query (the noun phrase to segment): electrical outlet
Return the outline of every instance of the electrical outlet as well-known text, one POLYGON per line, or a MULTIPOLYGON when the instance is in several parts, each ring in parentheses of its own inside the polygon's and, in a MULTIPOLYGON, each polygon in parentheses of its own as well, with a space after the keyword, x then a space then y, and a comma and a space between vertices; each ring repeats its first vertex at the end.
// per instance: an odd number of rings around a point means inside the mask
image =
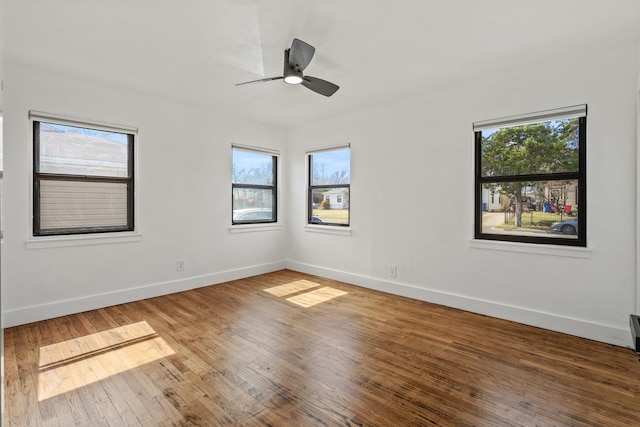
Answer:
POLYGON ((177 272, 181 272, 184 271, 184 260, 177 260, 176 265, 176 270, 177 272))
POLYGON ((397 277, 397 266, 393 265, 390 265, 389 268, 389 276, 393 278, 397 277))

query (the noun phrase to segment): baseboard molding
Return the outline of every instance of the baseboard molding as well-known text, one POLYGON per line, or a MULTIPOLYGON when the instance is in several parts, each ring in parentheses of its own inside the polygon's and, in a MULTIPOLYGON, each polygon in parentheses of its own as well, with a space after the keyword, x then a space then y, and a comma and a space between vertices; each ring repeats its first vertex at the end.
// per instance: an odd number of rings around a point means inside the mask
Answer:
POLYGON ((407 284, 383 280, 375 278, 293 261, 286 261, 287 268, 296 271, 320 276, 367 288, 451 307, 559 332, 623 347, 632 347, 631 335, 627 328, 619 328, 537 311, 521 307, 505 305, 490 301, 477 299, 414 286, 407 284))
POLYGON ((2 327, 5 328, 86 311, 169 294, 244 278, 280 270, 286 268, 286 261, 277 262, 252 266, 248 267, 170 281, 145 285, 121 290, 58 301, 50 303, 3 311, 2 327))
POLYGON ((632 343, 634 351, 640 353, 640 316, 636 315, 630 315, 630 325, 632 337, 632 343))
POLYGON ((532 310, 526 308, 506 305, 414 286, 405 283, 395 282, 294 261, 281 261, 170 281, 146 285, 127 289, 9 310, 3 312, 2 326, 5 328, 134 301, 216 284, 280 270, 286 268, 296 271, 320 276, 371 289, 460 309, 594 340, 619 346, 633 348, 632 337, 627 328, 619 328, 532 310))

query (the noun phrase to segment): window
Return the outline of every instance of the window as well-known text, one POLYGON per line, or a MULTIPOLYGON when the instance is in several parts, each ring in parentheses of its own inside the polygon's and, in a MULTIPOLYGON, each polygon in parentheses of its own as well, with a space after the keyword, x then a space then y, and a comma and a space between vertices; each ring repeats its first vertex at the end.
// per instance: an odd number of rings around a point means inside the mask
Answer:
POLYGON ((481 239, 577 246, 586 246, 586 105, 582 105, 527 115, 474 123, 475 141, 475 239, 481 239), (499 204, 488 203, 489 194, 500 193, 499 204))
POLYGON ((30 115, 33 125, 34 168, 33 179, 33 236, 78 234, 129 231, 134 231, 134 139, 136 129, 58 118, 31 111, 30 115))
POLYGON ((350 222, 350 148, 348 146, 333 149, 308 153, 309 166, 308 187, 308 223, 312 224, 342 226, 348 226, 350 222))
POLYGON ((232 224, 268 223, 277 222, 277 152, 244 148, 235 145, 232 149, 232 224))

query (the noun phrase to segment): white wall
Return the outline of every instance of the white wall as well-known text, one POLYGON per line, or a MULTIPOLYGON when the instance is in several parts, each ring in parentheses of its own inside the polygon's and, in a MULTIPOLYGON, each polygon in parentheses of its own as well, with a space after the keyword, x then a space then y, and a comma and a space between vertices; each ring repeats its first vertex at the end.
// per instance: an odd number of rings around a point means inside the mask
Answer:
POLYGON ((231 144, 235 143, 283 150, 286 136, 285 130, 220 115, 157 98, 104 86, 77 78, 4 61, 5 180, 3 201, 5 230, 2 252, 2 296, 4 327, 204 285, 283 268, 286 252, 286 237, 283 229, 249 233, 230 234, 228 230, 231 220, 231 144), (131 126, 139 127, 137 143, 136 220, 141 239, 135 242, 29 249, 24 245, 31 237, 31 201, 32 147, 28 117, 28 110, 34 110, 131 126), (185 260, 185 272, 176 272, 177 259, 185 260))
POLYGON ((567 55, 560 59, 520 57, 502 71, 445 85, 402 102, 305 125, 287 131, 85 81, 72 77, 13 63, 3 63, 5 146, 5 236, 2 251, 2 296, 4 327, 274 270, 284 266, 379 289, 617 344, 630 345, 628 315, 636 310, 636 202, 636 100, 638 69, 638 45, 567 55), (568 251, 570 256, 559 256, 562 250, 542 248, 533 254, 521 245, 494 245, 492 249, 471 244, 473 212, 473 121, 588 103, 588 251, 568 251), (27 249, 24 243, 30 239, 31 143, 27 113, 30 109, 138 127, 137 229, 142 235, 141 241, 83 246, 27 249), (283 168, 280 215, 285 229, 229 235, 231 155, 231 142, 283 150, 283 168), (351 236, 305 232, 304 150, 350 142, 352 147, 351 236), (398 207, 387 210, 386 196, 395 192, 398 207), (387 271, 390 264, 398 265, 398 277, 391 282, 387 271), (185 273, 176 272, 176 259, 185 259, 185 273))
POLYGON ((628 316, 635 311, 636 84, 638 75, 638 45, 629 45, 603 51, 566 52, 562 58, 550 58, 540 55, 527 60, 527 54, 513 59, 511 66, 492 74, 445 85, 409 100, 290 129, 288 176, 301 178, 288 181, 289 233, 288 266, 293 269, 319 274, 374 288, 621 345, 631 345, 628 316), (473 224, 473 122, 584 103, 588 104, 587 141, 588 170, 588 250, 562 250, 537 246, 537 254, 527 251, 532 246, 511 244, 477 245, 471 243, 473 224), (351 192, 351 236, 305 232, 304 151, 310 148, 350 142, 352 147, 351 192), (394 191, 397 206, 390 210, 384 198, 394 191), (388 278, 390 264, 397 265, 397 279, 388 278))
MULTIPOLYGON (((635 314, 640 315, 640 235, 640 208, 640 149, 638 149, 640 146, 640 72, 639 70, 637 81, 636 121, 636 162, 637 166, 636 171, 636 301, 635 314)), ((638 57, 638 68, 640 71, 640 48, 639 46, 638 57)))

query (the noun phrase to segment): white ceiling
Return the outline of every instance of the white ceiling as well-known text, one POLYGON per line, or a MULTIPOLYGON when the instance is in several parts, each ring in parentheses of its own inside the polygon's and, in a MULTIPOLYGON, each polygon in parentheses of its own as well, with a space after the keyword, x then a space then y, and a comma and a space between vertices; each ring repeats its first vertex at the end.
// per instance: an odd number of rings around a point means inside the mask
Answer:
POLYGON ((468 75, 525 66, 528 61, 550 60, 572 52, 640 41, 640 0, 301 0, 38 0, 2 0, 2 54, 4 59, 38 66, 92 80, 277 125, 286 126, 401 99, 468 75), (283 52, 295 37, 316 46, 316 53, 305 74, 332 81, 342 88, 330 98, 279 81, 235 87, 235 83, 282 74, 283 52))

